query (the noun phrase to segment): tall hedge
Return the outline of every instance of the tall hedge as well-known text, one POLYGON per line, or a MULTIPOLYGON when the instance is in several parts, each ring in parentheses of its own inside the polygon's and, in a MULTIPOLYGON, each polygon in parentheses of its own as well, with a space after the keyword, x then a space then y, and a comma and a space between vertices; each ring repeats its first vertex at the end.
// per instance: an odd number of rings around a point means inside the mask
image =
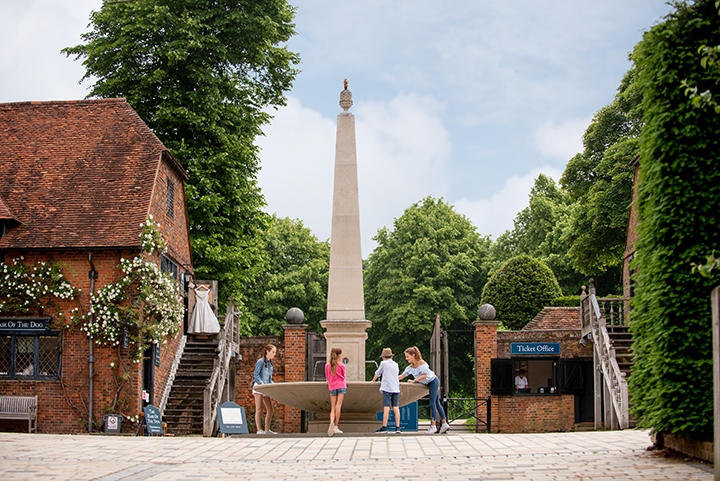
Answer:
POLYGON ((492 304, 496 309, 498 319, 502 321, 502 326, 507 329, 514 330, 520 330, 537 314, 554 299, 560 297, 562 293, 557 280, 551 269, 541 261, 526 255, 519 255, 508 260, 496 271, 484 287, 481 302, 492 304))
POLYGON ((680 86, 684 78, 702 85, 712 85, 712 73, 701 68, 698 49, 702 44, 715 45, 720 44, 720 18, 712 0, 701 0, 692 4, 676 3, 674 12, 645 34, 636 51, 640 87, 644 96, 645 125, 641 135, 640 177, 638 203, 640 219, 640 239, 637 245, 637 287, 631 325, 635 338, 635 364, 630 381, 633 411, 645 427, 702 440, 711 440, 713 432, 713 398, 710 293, 713 282, 691 272, 691 262, 703 262, 706 255, 720 246, 720 117, 710 109, 693 108, 680 86))

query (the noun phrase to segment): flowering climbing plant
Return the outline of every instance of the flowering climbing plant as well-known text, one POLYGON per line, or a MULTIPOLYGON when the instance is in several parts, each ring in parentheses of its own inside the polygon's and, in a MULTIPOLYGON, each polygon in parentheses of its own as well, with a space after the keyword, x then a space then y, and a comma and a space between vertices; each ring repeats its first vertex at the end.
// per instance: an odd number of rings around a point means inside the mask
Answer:
POLYGON ((140 235, 142 251, 139 255, 131 259, 121 259, 120 267, 124 275, 116 282, 105 285, 91 296, 92 312, 75 318, 81 329, 100 343, 115 346, 122 342, 124 327, 134 346, 132 355, 137 362, 141 359, 141 353, 149 343, 163 343, 165 336, 177 334, 183 320, 184 306, 175 281, 166 273, 161 272, 154 257, 167 251, 167 246, 160 233, 158 225, 151 216, 141 225, 142 231, 140 235))
POLYGON ((22 262, 26 259, 22 256, 0 264, 0 312, 9 312, 21 314, 26 314, 51 308, 55 308, 56 313, 53 317, 63 319, 62 313, 57 311, 54 299, 71 299, 77 296, 78 292, 63 276, 62 267, 54 261, 38 262, 33 265, 27 265, 22 262))

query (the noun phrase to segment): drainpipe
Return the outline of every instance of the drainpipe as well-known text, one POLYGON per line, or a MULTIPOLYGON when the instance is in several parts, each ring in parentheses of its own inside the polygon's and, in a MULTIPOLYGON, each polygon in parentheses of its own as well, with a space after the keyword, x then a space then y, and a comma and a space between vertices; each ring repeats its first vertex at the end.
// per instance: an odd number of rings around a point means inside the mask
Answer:
MULTIPOLYGON (((88 356, 89 372, 89 397, 88 428, 88 432, 92 432, 93 410, 93 403, 94 387, 93 383, 94 377, 94 370, 95 358, 93 348, 93 338, 90 334, 89 339, 89 352, 88 356)), ((92 259, 92 253, 90 250, 88 254, 88 259, 90 266, 90 270, 88 275, 90 280, 89 312, 92 320, 94 316, 92 301, 91 297, 94 293, 95 281, 98 277, 98 273, 95 269, 92 259)))

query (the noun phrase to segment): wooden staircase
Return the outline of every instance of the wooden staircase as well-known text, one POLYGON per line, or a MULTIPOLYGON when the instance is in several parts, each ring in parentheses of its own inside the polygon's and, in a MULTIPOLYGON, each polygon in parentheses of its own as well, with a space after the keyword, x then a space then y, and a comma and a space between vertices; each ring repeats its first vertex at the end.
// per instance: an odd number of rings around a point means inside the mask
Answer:
POLYGON ((212 374, 215 360, 218 356, 218 336, 204 339, 190 335, 186 344, 170 393, 163 417, 167 425, 167 432, 174 435, 203 435, 204 392, 206 385, 212 374))
MULTIPOLYGON (((621 371, 624 375, 626 381, 629 381, 633 364, 633 354, 631 350, 634 341, 628 325, 607 325, 606 327, 614 350, 617 363, 621 371)), ((637 420, 629 413, 629 427, 634 428, 637 424, 637 420)), ((632 406, 632 394, 628 392, 628 406, 632 406)))
POLYGON ((595 363, 594 377, 595 391, 595 429, 601 429, 603 418, 605 429, 626 429, 636 424, 629 414, 629 396, 627 384, 633 363, 631 348, 633 340, 627 324, 626 308, 629 300, 625 298, 610 298, 598 299, 595 294, 594 280, 590 279, 589 293, 585 293, 585 286, 581 295, 581 334, 584 339, 592 341, 595 363))

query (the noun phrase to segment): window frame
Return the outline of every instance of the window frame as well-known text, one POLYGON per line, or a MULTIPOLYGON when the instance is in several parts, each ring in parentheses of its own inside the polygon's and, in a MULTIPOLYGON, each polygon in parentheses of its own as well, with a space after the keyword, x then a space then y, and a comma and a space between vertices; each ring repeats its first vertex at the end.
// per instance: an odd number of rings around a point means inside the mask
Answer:
POLYGON ((48 331, 26 330, 5 330, 0 333, 1 337, 10 337, 10 364, 8 374, 0 374, 0 380, 46 381, 57 381, 61 379, 62 375, 62 335, 61 331, 50 330, 48 331), (33 376, 18 375, 16 371, 17 359, 17 337, 33 337, 33 376), (53 337, 57 339, 56 356, 56 374, 50 375, 41 375, 39 366, 40 362, 40 337, 53 337))

